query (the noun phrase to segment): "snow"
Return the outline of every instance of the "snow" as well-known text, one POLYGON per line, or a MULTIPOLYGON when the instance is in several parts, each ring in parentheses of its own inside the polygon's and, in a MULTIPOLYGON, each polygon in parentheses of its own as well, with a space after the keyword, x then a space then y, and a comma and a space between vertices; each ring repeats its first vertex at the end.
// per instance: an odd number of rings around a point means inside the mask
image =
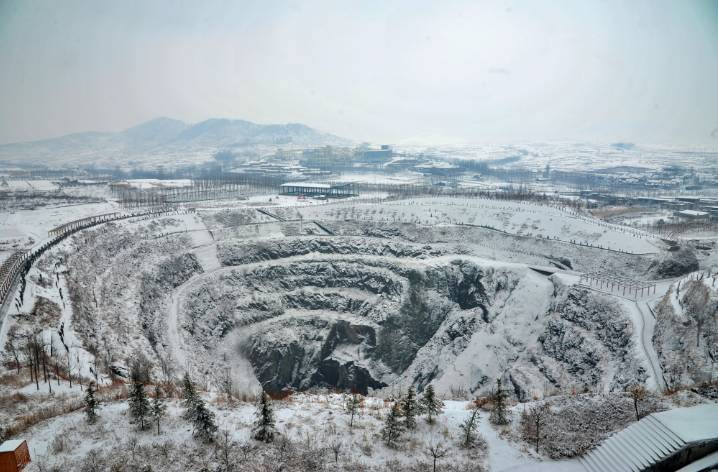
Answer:
POLYGON ((694 210, 683 210, 678 212, 679 215, 693 217, 707 217, 708 213, 706 212, 694 210))
POLYGON ((718 451, 716 451, 677 470, 676 472, 703 472, 710 471, 710 468, 718 463, 718 451))
MULTIPOLYGON (((347 413, 343 408, 345 396, 334 394, 295 394, 286 401, 273 401, 278 430, 292 439, 299 441, 325 434, 328 429, 335 428, 345 443, 344 454, 352 454, 366 464, 381 465, 394 458, 407 465, 423 456, 423 445, 438 439, 450 448, 450 453, 444 461, 458 460, 466 453, 457 447, 459 426, 471 413, 467 401, 445 401, 444 410, 432 427, 419 418, 417 431, 406 434, 399 451, 386 448, 378 437, 390 404, 376 398, 366 397, 355 421, 354 431, 349 430, 347 413), (368 444, 372 451, 371 456, 361 453, 361 444, 368 444)), ((130 437, 135 437, 142 444, 150 445, 157 442, 170 440, 176 442, 191 441, 191 425, 181 418, 182 410, 178 401, 168 400, 168 416, 161 424, 162 435, 157 436, 153 430, 140 432, 128 421, 126 403, 111 403, 100 406, 98 425, 86 425, 83 412, 77 412, 52 419, 33 427, 26 432, 32 456, 45 464, 80 458, 93 448, 109 450, 119 447, 130 437), (57 436, 63 436, 70 446, 57 453, 52 453, 52 444, 57 436)), ((489 422, 487 413, 481 412, 479 416, 479 433, 488 445, 486 464, 492 472, 542 470, 577 471, 582 470, 575 461, 544 461, 522 450, 499 434, 489 422)), ((255 405, 241 402, 233 406, 215 404, 210 398, 208 405, 215 413, 220 431, 228 430, 232 438, 239 441, 249 441, 251 426, 254 420, 255 405)))
MULTIPOLYGON (((398 450, 389 449, 381 442, 379 433, 392 402, 376 397, 364 397, 352 431, 348 425, 349 416, 343 407, 346 397, 338 394, 318 393, 300 393, 292 395, 285 400, 273 402, 278 432, 299 444, 308 438, 326 445, 329 434, 337 434, 344 444, 342 455, 372 466, 381 466, 391 460, 398 460, 404 464, 411 464, 423 455, 425 444, 440 442, 449 447, 448 461, 460 460, 467 452, 459 447, 459 426, 471 413, 471 401, 444 400, 444 408, 434 425, 429 425, 421 418, 417 418, 418 430, 405 434, 398 450)), ((128 439, 138 440, 138 444, 153 447, 157 444, 172 442, 179 447, 190 450, 205 449, 201 444, 192 439, 190 424, 181 418, 182 409, 179 400, 167 399, 168 415, 162 422, 160 436, 152 429, 139 432, 128 416, 126 402, 103 402, 100 407, 98 425, 87 425, 82 410, 56 417, 32 427, 21 435, 27 439, 33 458, 46 466, 80 458, 93 448, 109 452, 127 447, 128 439), (54 452, 54 444, 60 437, 67 447, 54 452)), ((478 457, 469 456, 474 463, 480 463, 491 471, 555 471, 568 472, 585 470, 577 460, 549 460, 535 453, 531 447, 516 438, 517 415, 531 403, 511 406, 512 425, 497 427, 488 422, 489 412, 478 410, 478 432, 487 445, 487 452, 478 457)), ((226 402, 221 395, 204 395, 210 409, 215 413, 220 432, 227 430, 231 438, 240 442, 251 441, 250 432, 254 419, 255 406, 251 403, 239 401, 226 402)), ((623 400, 628 412, 632 414, 630 399, 623 400)), ((705 422, 714 420, 716 405, 711 403, 713 413, 705 422)), ((612 411, 611 400, 606 398, 607 411, 612 411)), ((642 426, 642 422, 631 422, 632 427, 642 426)), ((580 421, 590 421, 589 417, 581 417, 580 421)), ((570 402, 576 398, 571 396, 564 399, 570 402)))
POLYGON ((420 174, 412 172, 404 172, 395 174, 375 173, 342 173, 341 178, 342 182, 348 182, 374 184, 412 184, 419 183, 423 180, 423 176, 420 174))
POLYGON ((661 243, 657 238, 634 228, 613 224, 564 208, 533 203, 476 198, 427 197, 371 203, 348 202, 343 205, 325 206, 306 209, 305 218, 325 220, 350 218, 360 220, 391 222, 412 222, 425 225, 478 225, 517 235, 588 245, 633 253, 657 253, 661 243))
POLYGON ((645 301, 630 301, 621 297, 619 300, 630 317, 634 327, 634 340, 636 347, 639 352, 637 357, 647 364, 649 376, 646 381, 646 385, 653 390, 660 391, 664 390, 666 386, 663 377, 660 363, 652 341, 655 319, 651 315, 645 301))
POLYGON ((21 446, 24 441, 25 440, 21 440, 17 439, 19 440, 7 440, 1 444, 0 445, 0 452, 10 452, 14 451, 19 447, 21 446))
MULTIPOLYGON (((705 442, 713 440, 718 437, 718 404, 709 403, 686 408, 678 408, 649 415, 636 422, 609 438, 582 458, 583 462, 589 470, 646 470, 651 469, 662 470, 669 464, 661 463, 668 458, 673 457, 692 443, 697 443, 699 451, 705 448, 705 442)), ((690 458, 689 454, 683 460, 690 458)))
MULTIPOLYGON (((98 301, 101 306, 96 315, 111 311, 124 325, 122 334, 111 340, 121 363, 125 354, 146 342, 138 326, 137 285, 131 274, 149 274, 166 255, 161 250, 166 243, 175 254, 192 253, 203 269, 172 290, 163 291, 161 349, 166 348, 179 371, 202 371, 204 384, 215 389, 207 372, 218 365, 197 357, 204 347, 184 329, 186 304, 196 291, 210 286, 231 291, 264 270, 291 267, 309 271, 328 267, 352 269, 362 281, 380 273, 390 282, 404 279, 408 271, 439 271, 457 261, 477 266, 481 271, 505 278, 503 287, 492 292, 490 282, 485 323, 460 333, 457 342, 442 344, 446 331, 419 349, 412 363, 381 395, 432 373, 437 392, 449 396, 456 390, 477 393, 482 376, 492 379, 508 373, 518 385, 529 385, 528 398, 546 395, 544 370, 557 368, 550 358, 539 368, 526 360, 542 354, 539 339, 561 283, 571 286, 578 281, 579 272, 550 268, 556 274, 551 279, 528 268, 548 265, 548 255, 566 255, 577 269, 574 255, 585 249, 575 243, 589 244, 613 251, 654 254, 664 248, 658 239, 634 228, 612 224, 566 208, 525 202, 456 198, 416 198, 377 202, 364 197, 324 203, 284 196, 254 195, 243 201, 201 203, 203 215, 176 215, 171 223, 152 225, 152 221, 122 221, 112 227, 151 242, 139 250, 110 247, 111 253, 98 252, 92 261, 97 271, 98 301), (315 219, 340 234, 355 222, 414 224, 410 233, 382 238, 328 235, 322 230, 317 238, 350 248, 344 253, 310 252, 226 267, 223 251, 234 238, 244 240, 234 248, 240 256, 250 257, 253 245, 273 238, 284 250, 296 242, 312 241, 292 224, 253 215, 253 208, 264 208, 289 221, 303 217, 305 232, 315 219), (490 236, 470 243, 449 231, 466 226, 491 227, 490 236), (219 208, 240 207, 250 216, 238 224, 213 218, 219 208), (400 243, 415 252, 390 256, 400 243), (433 230, 442 235, 440 242, 422 240, 433 230), (377 253, 364 253, 367 247, 377 248, 377 253)), ((344 320, 378 329, 384 317, 394 312, 397 306, 392 297, 353 287, 301 285, 280 292, 268 281, 256 290, 259 299, 302 295, 349 300, 377 308, 376 312, 363 318, 348 310, 288 308, 280 314, 239 328, 213 346, 212 356, 231 366, 233 380, 242 392, 254 392, 260 387, 252 366, 236 347, 246 337, 276 336, 291 339, 300 337, 281 322, 316 318, 344 320)), ((646 386, 657 391, 664 388, 661 364, 652 342, 655 321, 648 304, 663 295, 673 281, 661 282, 654 297, 635 302, 607 293, 622 306, 621 316, 631 318, 634 349, 631 355, 647 372, 646 386)), ((45 239, 47 229, 74 219, 117 209, 113 202, 0 213, 0 237, 45 239)), ((43 296, 58 305, 74 370, 88 378, 94 358, 85 348, 73 320, 73 306, 68 301, 70 277, 62 274, 68 267, 60 266, 58 284, 45 289, 31 280, 38 268, 31 269, 23 312, 29 311, 36 297, 43 296)), ((550 462, 530 453, 488 423, 487 415, 481 412, 480 431, 489 446, 486 461, 491 470, 581 470, 577 461, 550 462)), ((314 396, 302 394, 279 406, 277 413, 281 426, 295 438, 341 420, 341 396, 314 396)), ((52 437, 67 428, 85 431, 81 413, 73 413, 34 427, 33 448, 41 457, 47 457, 52 437)), ((237 439, 247 440, 253 406, 242 404, 233 409, 214 405, 222 427, 229 428, 237 439)), ((412 439, 426 442, 442 426, 453 432, 468 414, 466 401, 448 401, 437 428, 422 428, 412 439)), ((115 441, 133 435, 121 404, 108 404, 102 407, 102 428, 120 425, 115 441)), ((612 382, 624 366, 606 355, 595 364, 603 372, 596 389, 606 392, 617 387, 612 382)), ((174 440, 191 440, 187 425, 177 417, 178 407, 173 403, 168 435, 174 440)), ((101 437, 103 429, 95 428, 87 444, 81 443, 70 455, 80 456, 93 446, 111 449, 114 440, 101 437)), ((366 413, 367 429, 375 432, 387 407, 379 398, 366 399, 376 414, 366 413)), ((357 358, 357 344, 339 344, 330 356, 345 363, 357 358)), ((455 309, 451 322, 477 319, 481 312, 455 309)), ((42 339, 65 353, 52 327, 43 330, 42 339)), ((397 454, 376 444, 376 454, 369 460, 379 463, 397 454)), ((677 418, 677 428, 687 431, 703 418, 677 418)), ((59 395, 78 395, 63 382, 52 389, 59 395)), ((16 389, 21 394, 40 397, 33 384, 16 389)), ((620 254, 598 262, 610 267, 617 259, 636 260, 620 254)), ((102 320, 108 333, 114 336, 113 320, 102 320)), ((670 302, 682 314, 675 292, 670 302)), ((68 240, 58 248, 64 252, 72 249, 68 240)), ((564 389, 574 379, 558 378, 564 389)), ((1 343, 10 323, 2 323, 1 343)), ((157 438, 139 434, 145 444, 157 438)))
POLYGON ((107 202, 103 203, 95 203, 59 206, 46 206, 30 210, 16 210, 8 212, 0 212, 0 240, 15 238, 26 238, 31 237, 36 242, 47 240, 49 230, 55 227, 73 220, 114 211, 117 207, 112 203, 107 202))
POLYGON ((311 188, 326 189, 330 189, 332 185, 324 183, 304 182, 287 182, 289 183, 284 183, 279 186, 282 187, 296 187, 311 188))
POLYGON ((705 404, 686 408, 678 408, 662 412, 656 413, 652 415, 687 443, 709 440, 718 438, 718 404, 714 403, 705 404))
POLYGON ((173 188, 192 187, 192 180, 188 179, 177 179, 173 180, 167 179, 131 179, 124 182, 130 187, 133 188, 143 190, 158 188, 173 188))
POLYGON ((18 180, 10 179, 6 181, 9 186, 4 189, 14 192, 43 192, 54 191, 58 189, 58 187, 54 182, 47 180, 18 180))

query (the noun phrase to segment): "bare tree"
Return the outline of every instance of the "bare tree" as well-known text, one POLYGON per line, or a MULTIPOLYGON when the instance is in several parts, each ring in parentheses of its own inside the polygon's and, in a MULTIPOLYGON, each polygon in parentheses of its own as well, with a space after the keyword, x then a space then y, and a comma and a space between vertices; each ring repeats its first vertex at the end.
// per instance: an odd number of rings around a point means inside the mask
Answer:
POLYGON ((432 458, 433 462, 433 472, 436 472, 437 460, 446 457, 448 452, 448 448, 443 443, 439 442, 430 442, 427 446, 426 454, 432 458))
POLYGON ((329 442, 329 447, 333 454, 334 455, 335 463, 338 464, 338 457, 340 453, 344 446, 344 442, 341 438, 341 436, 335 433, 331 438, 329 442))
POLYGON ((166 355, 159 355, 158 358, 163 377, 164 383, 169 383, 172 381, 174 372, 172 357, 168 354, 166 355))
POLYGON ((137 351, 134 355, 130 362, 130 379, 134 382, 145 384, 151 383, 151 375, 152 365, 150 361, 141 351, 137 351))
POLYGON ((550 410, 547 404, 543 403, 543 404, 534 405, 522 414, 521 423, 522 434, 526 440, 533 440, 535 445, 536 452, 538 453, 540 444, 542 426, 544 426, 550 414, 550 410))
POLYGON ((628 389, 629 394, 632 399, 634 404, 634 408, 636 416, 636 420, 638 421, 640 420, 639 409, 639 403, 645 400, 647 396, 647 392, 644 386, 639 384, 634 384, 628 389))
POLYGON ((20 360, 20 355, 21 349, 20 345, 21 339, 17 326, 13 325, 7 332, 7 339, 5 345, 5 350, 12 358, 16 369, 18 374, 20 374, 21 365, 20 360))
POLYGON ((710 290, 701 280, 693 280, 688 282, 688 286, 683 297, 683 302, 686 309, 687 315, 693 319, 696 325, 696 346, 700 346, 700 339, 703 327, 715 314, 715 310, 710 308, 710 290))
POLYGON ((245 463, 248 460, 250 455, 256 450, 256 446, 252 443, 248 441, 244 441, 239 444, 237 448, 242 456, 245 463))
POLYGON ((28 361, 28 366, 30 370, 31 377, 31 381, 34 380, 36 384, 36 390, 39 390, 39 377, 38 373, 37 352, 37 340, 35 334, 27 335, 25 343, 26 354, 28 361))
POLYGON ((219 460, 222 465, 223 472, 232 472, 234 469, 235 462, 232 457, 232 451, 236 443, 231 438, 228 430, 222 430, 219 436, 219 440, 217 442, 217 455, 219 456, 219 460))

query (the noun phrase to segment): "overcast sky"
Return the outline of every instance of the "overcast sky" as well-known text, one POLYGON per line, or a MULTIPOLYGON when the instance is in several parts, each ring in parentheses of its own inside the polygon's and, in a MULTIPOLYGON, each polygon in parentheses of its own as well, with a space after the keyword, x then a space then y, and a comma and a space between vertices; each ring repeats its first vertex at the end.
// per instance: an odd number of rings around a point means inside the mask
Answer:
POLYGON ((136 1, 0 1, 0 142, 31 140, 86 130, 119 130, 162 115, 193 122, 213 117, 241 118, 264 123, 300 122, 337 135, 375 142, 513 142, 575 140, 601 142, 628 141, 649 144, 706 145, 718 148, 718 1, 624 1, 400 1, 136 1))

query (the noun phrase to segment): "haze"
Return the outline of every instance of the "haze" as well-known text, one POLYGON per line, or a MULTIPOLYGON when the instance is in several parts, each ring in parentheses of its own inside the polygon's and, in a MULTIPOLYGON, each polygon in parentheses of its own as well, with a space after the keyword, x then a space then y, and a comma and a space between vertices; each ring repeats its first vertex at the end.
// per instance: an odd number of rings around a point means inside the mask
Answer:
POLYGON ((506 2, 280 2, 80 2, 0 1, 0 142, 26 141, 88 130, 118 130, 161 115, 195 122, 211 117, 241 118, 264 123, 298 122, 351 139, 396 143, 501 142, 571 140, 599 142, 629 141, 642 143, 718 147, 718 3, 706 1, 506 2))

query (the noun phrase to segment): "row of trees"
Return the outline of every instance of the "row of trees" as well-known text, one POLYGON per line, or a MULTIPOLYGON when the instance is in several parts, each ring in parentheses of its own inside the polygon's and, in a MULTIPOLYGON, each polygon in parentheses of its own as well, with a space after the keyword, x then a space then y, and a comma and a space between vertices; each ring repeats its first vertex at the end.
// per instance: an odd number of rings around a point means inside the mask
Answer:
MULTIPOLYGON (((159 385, 155 386, 153 398, 149 398, 145 390, 147 378, 133 369, 131 373, 130 391, 128 397, 128 411, 132 422, 137 425, 140 430, 145 430, 156 424, 156 435, 161 433, 161 420, 166 416, 167 408, 159 385)), ((207 406, 187 372, 182 381, 182 406, 184 410, 182 417, 193 425, 193 436, 207 443, 214 442, 218 428, 214 414, 207 406)), ((257 403, 256 419, 253 434, 254 439, 268 443, 273 441, 277 435, 273 410, 270 397, 262 391, 257 403)), ((87 389, 85 397, 85 411, 87 422, 91 424, 95 423, 98 417, 98 403, 95 386, 92 382, 87 389)))
MULTIPOLYGON (((427 423, 433 424, 435 420, 443 411, 443 403, 436 395, 432 385, 428 385, 419 399, 411 386, 406 395, 398 399, 392 406, 385 420, 384 426, 381 432, 384 443, 391 448, 397 448, 404 433, 416 430, 417 426, 416 417, 424 414, 427 423)), ((485 449, 485 442, 478 433, 479 418, 478 413, 478 405, 474 403, 470 416, 459 425, 459 446, 466 449, 485 449)), ((426 445, 425 453, 432 460, 434 472, 436 471, 437 461, 445 457, 449 451, 449 447, 441 442, 431 442, 426 445)))
MULTIPOLYGON (((167 408, 159 385, 155 385, 154 395, 150 401, 145 390, 145 380, 141 372, 132 369, 130 391, 128 397, 129 415, 133 422, 139 425, 139 430, 147 430, 152 424, 156 424, 157 435, 160 435, 160 427, 161 421, 166 415, 167 408)), ((91 424, 95 423, 98 417, 98 409, 99 403, 95 395, 97 391, 94 383, 89 383, 84 399, 85 405, 85 411, 87 422, 91 424)))
MULTIPOLYGON (((30 375, 30 382, 36 384, 36 389, 40 391, 40 384, 43 383, 47 386, 49 394, 53 392, 53 380, 59 387, 61 380, 67 381, 71 389, 73 385, 73 380, 82 388, 83 379, 80 372, 80 361, 78 352, 66 344, 64 338, 64 328, 62 324, 57 333, 51 330, 44 330, 35 326, 27 330, 21 330, 17 325, 13 325, 8 331, 3 353, 8 366, 12 366, 19 376, 23 368, 27 368, 30 375)), ((48 306, 41 301, 36 304, 31 315, 35 317, 42 316, 36 312, 48 306)))
POLYGON ((397 446, 399 440, 405 431, 411 431, 415 430, 417 426, 416 417, 423 414, 426 415, 426 420, 429 424, 433 424, 436 418, 443 410, 443 402, 436 395, 433 387, 430 383, 424 391, 422 396, 418 398, 413 387, 409 388, 406 395, 394 402, 385 421, 384 427, 382 430, 382 438, 386 445, 393 448, 397 446))

